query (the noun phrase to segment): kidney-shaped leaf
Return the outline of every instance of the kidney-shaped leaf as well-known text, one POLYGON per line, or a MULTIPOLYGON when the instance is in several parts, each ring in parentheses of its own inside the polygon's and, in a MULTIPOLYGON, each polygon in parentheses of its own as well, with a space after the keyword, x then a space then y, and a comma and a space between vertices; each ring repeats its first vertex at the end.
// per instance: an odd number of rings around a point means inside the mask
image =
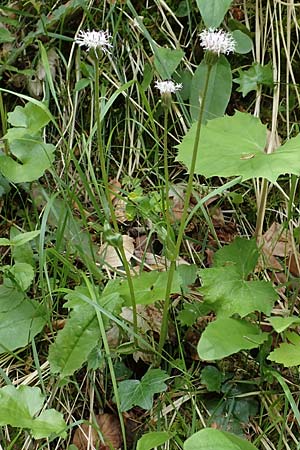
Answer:
MULTIPOLYGON (((261 123, 259 119, 247 113, 236 112, 234 116, 226 116, 209 121, 206 126, 202 126, 195 171, 195 173, 203 175, 207 177, 218 176, 228 177, 233 176, 241 176, 243 180, 258 177, 265 178, 274 183, 280 174, 290 173, 300 175, 300 135, 293 138, 270 154, 264 152, 266 141, 266 126, 261 123)), ((193 145, 195 139, 197 123, 195 123, 184 137, 182 143, 178 146, 179 150, 177 160, 182 162, 190 169, 193 145)))
POLYGON ((46 111, 45 106, 41 107, 36 104, 28 102, 24 107, 16 106, 13 112, 8 113, 8 122, 15 127, 26 128, 28 133, 35 134, 41 130, 45 126, 49 123, 50 119, 50 115, 46 111))
POLYGON ((218 449, 223 450, 258 450, 251 443, 233 434, 223 431, 216 429, 210 428, 206 428, 194 434, 184 442, 183 450, 214 450, 218 449))
POLYGON ((20 386, 19 388, 9 385, 0 389, 0 401, 1 405, 0 412, 0 426, 9 425, 21 428, 30 429, 34 438, 38 439, 49 436, 53 434, 63 435, 66 425, 61 414, 53 409, 43 411, 38 417, 36 415, 42 407, 44 402, 44 398, 38 387, 20 386))
POLYGON ((37 138, 27 135, 20 139, 15 139, 10 145, 10 151, 19 161, 14 160, 13 158, 5 154, 0 154, 0 170, 5 177, 12 182, 16 183, 25 182, 30 182, 38 179, 44 174, 45 170, 49 168, 55 156, 53 155, 55 148, 52 144, 46 144, 37 138))
POLYGON ((207 326, 200 339, 197 348, 200 359, 211 361, 221 359, 242 350, 255 348, 262 344, 268 337, 268 333, 262 333, 258 327, 242 319, 224 318, 220 318, 211 323, 207 326))

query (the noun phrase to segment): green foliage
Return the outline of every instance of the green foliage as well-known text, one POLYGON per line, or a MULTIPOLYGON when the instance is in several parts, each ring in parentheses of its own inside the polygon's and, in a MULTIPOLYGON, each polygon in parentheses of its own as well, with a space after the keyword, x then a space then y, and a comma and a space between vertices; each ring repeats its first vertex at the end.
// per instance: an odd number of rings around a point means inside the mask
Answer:
POLYGON ((207 365, 201 372, 201 383, 204 384, 209 392, 220 392, 221 386, 221 384, 224 378, 222 373, 214 366, 207 365))
POLYGON ((50 120, 50 114, 48 114, 45 108, 34 103, 28 103, 23 107, 17 106, 13 112, 8 114, 8 121, 12 126, 3 138, 8 140, 10 155, 4 153, 0 154, 0 172, 10 181, 16 183, 34 181, 43 175, 46 169, 50 167, 54 159, 54 145, 44 143, 41 134, 43 128, 47 125, 50 120))
POLYGON ((206 428, 194 434, 184 442, 183 450, 214 450, 218 449, 227 450, 256 450, 256 448, 249 442, 238 437, 233 434, 215 429, 211 428, 206 428))
POLYGON ((237 91, 242 93, 244 98, 249 92, 257 90, 259 86, 264 85, 271 87, 273 86, 273 73, 272 68, 270 63, 264 66, 258 63, 253 63, 251 67, 247 70, 243 70, 239 69, 239 77, 233 79, 234 82, 240 85, 237 89, 237 91))
POLYGON ((138 440, 136 450, 151 450, 156 447, 163 444, 169 440, 171 435, 167 432, 150 432, 145 434, 138 440))
MULTIPOLYGON (((267 137, 266 126, 261 123, 259 119, 247 113, 236 112, 234 116, 227 116, 211 120, 202 128, 196 164, 195 173, 208 177, 219 176, 229 177, 234 176, 241 176, 243 180, 258 177, 264 178, 275 183, 280 174, 290 173, 300 175, 300 163, 299 154, 300 136, 291 139, 270 154, 264 152, 267 137)), ((189 170, 191 163, 191 159, 197 124, 195 123, 184 137, 182 143, 178 146, 179 150, 177 160, 183 162, 189 170)))
POLYGON ((238 314, 243 317, 254 311, 260 311, 269 315, 277 298, 277 293, 270 282, 259 280, 252 280, 248 281, 248 276, 255 268, 258 257, 258 253, 255 241, 250 241, 237 238, 233 243, 217 251, 215 255, 215 267, 207 269, 203 269, 199 271, 200 276, 202 279, 202 285, 200 292, 204 295, 205 303, 210 305, 211 309, 217 313, 218 317, 229 317, 235 314, 238 314))
POLYGON ((257 348, 268 338, 268 334, 261 331, 259 327, 251 323, 246 320, 229 318, 219 318, 209 324, 202 334, 197 347, 198 353, 201 359, 209 361, 218 360, 243 350, 257 348))
POLYGON ((44 397, 41 393, 39 388, 35 387, 23 386, 16 388, 10 384, 0 389, 0 401, 1 405, 0 412, 0 426, 9 425, 15 427, 29 429, 35 439, 39 439, 53 435, 65 436, 66 425, 61 414, 53 409, 44 410, 38 415, 44 404, 44 397))
POLYGON ((286 367, 290 367, 300 365, 300 337, 297 333, 293 332, 285 332, 285 338, 289 341, 281 343, 279 347, 272 351, 268 357, 269 360, 278 363, 282 364, 286 367))
POLYGON ((219 26, 223 20, 233 0, 209 0, 211 1, 203 0, 197 0, 197 4, 206 27, 211 28, 215 28, 219 26))
MULTIPOLYGON (((212 68, 209 80, 207 96, 206 95, 205 108, 203 118, 203 124, 208 120, 223 116, 230 98, 232 87, 232 76, 230 64, 224 56, 221 56, 212 68)), ((190 97, 190 112, 193 121, 198 121, 200 102, 202 98, 208 66, 203 60, 196 70, 193 77, 191 86, 190 97)))
POLYGON ((119 383, 118 386, 119 395, 121 402, 121 411, 126 411, 130 409, 134 406, 139 406, 144 409, 149 410, 152 408, 154 394, 163 392, 167 389, 167 385, 163 382, 169 378, 168 374, 160 369, 149 369, 139 382, 139 380, 126 380, 119 383))
POLYGON ((173 49, 162 47, 155 47, 155 51, 154 64, 157 71, 159 75, 162 80, 171 79, 172 75, 178 66, 184 55, 183 50, 179 49, 173 49))
POLYGON ((283 317, 279 317, 275 316, 277 317, 269 317, 268 320, 274 329, 277 333, 280 333, 284 331, 292 325, 296 325, 300 324, 300 320, 299 318, 295 316, 283 317))
MULTIPOLYGON (((59 373, 62 378, 71 375, 87 361, 89 355, 96 345, 100 346, 101 338, 95 307, 91 304, 92 300, 90 299, 88 290, 84 287, 79 287, 65 297, 68 301, 65 306, 73 309, 63 329, 58 332, 55 342, 49 347, 49 360, 52 373, 59 373)), ((119 311, 120 305, 122 301, 118 293, 114 294, 99 296, 99 305, 111 312, 119 311)), ((103 321, 107 323, 107 319, 103 321)))
POLYGON ((253 44, 251 38, 240 30, 235 30, 231 33, 236 42, 235 53, 241 54, 245 54, 251 51, 253 44))

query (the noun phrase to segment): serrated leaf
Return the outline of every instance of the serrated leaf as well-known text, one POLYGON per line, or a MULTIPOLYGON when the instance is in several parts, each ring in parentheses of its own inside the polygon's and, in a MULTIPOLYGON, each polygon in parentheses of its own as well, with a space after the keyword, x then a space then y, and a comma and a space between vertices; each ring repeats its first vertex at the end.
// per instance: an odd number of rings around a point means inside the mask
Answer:
POLYGON ((257 326, 250 323, 245 320, 229 318, 220 318, 208 324, 199 341, 197 348, 200 359, 211 361, 220 359, 243 350, 256 348, 264 342, 268 337, 268 333, 263 333, 257 326))
POLYGON ((240 54, 245 54, 251 51, 253 44, 251 38, 240 30, 234 30, 232 33, 232 37, 233 37, 236 43, 235 48, 235 53, 240 54))
POLYGON ((9 385, 0 389, 0 401, 1 405, 0 412, 0 425, 10 425, 14 427, 23 428, 31 430, 34 438, 37 439, 48 437, 52 434, 55 434, 63 436, 66 426, 62 414, 52 409, 43 411, 40 415, 36 416, 36 415, 42 407, 44 402, 44 398, 38 387, 20 386, 19 388, 9 385))
POLYGON ((271 352, 267 359, 282 364, 286 367, 290 367, 300 365, 300 337, 297 333, 293 332, 287 332, 285 336, 289 342, 285 342, 281 344, 278 348, 271 352))
POLYGON ((194 434, 184 442, 183 449, 186 450, 214 450, 218 449, 227 450, 257 450, 257 448, 247 441, 233 434, 223 431, 216 429, 210 428, 206 428, 194 434))
POLYGON ((183 50, 179 49, 173 49, 162 47, 155 47, 154 51, 155 53, 154 60, 154 64, 157 71, 159 75, 162 80, 171 79, 172 75, 178 66, 184 55, 183 50))
POLYGON ((300 324, 300 318, 295 316, 291 316, 287 317, 270 317, 267 319, 277 333, 280 333, 284 331, 292 325, 300 324))
POLYGON ((241 277, 245 279, 254 270, 258 260, 259 254, 256 243, 254 239, 249 240, 238 237, 231 243, 223 247, 216 252, 214 256, 214 267, 220 267, 230 265, 234 265, 236 272, 240 274, 241 277))
POLYGON ((235 314, 239 314, 242 318, 250 313, 256 311, 264 312, 266 314, 270 314, 275 301, 277 300, 277 293, 270 282, 260 280, 250 281, 244 280, 237 271, 235 266, 226 266, 199 270, 199 273, 202 279, 202 286, 199 291, 204 295, 205 305, 207 302, 219 317, 229 317, 235 314))
POLYGON ((52 374, 53 373, 59 373, 62 378, 71 375, 84 364, 87 359, 89 354, 99 340, 100 338, 100 334, 99 327, 94 308, 87 306, 76 309, 72 312, 63 329, 59 331, 54 343, 50 345, 48 358, 52 374))
POLYGON ((211 28, 216 28, 220 25, 224 18, 226 13, 228 10, 233 0, 196 0, 201 15, 206 27, 211 28))
POLYGON ((8 350, 12 351, 18 348, 26 346, 33 338, 37 334, 41 331, 46 322, 46 314, 44 309, 33 301, 29 300, 24 300, 16 307, 8 311, 0 313, 0 352, 5 352, 8 350))
POLYGON ((136 450, 151 450, 163 444, 169 440, 171 436, 171 434, 167 432, 149 432, 145 434, 138 440, 136 450))
POLYGON ((44 173, 51 165, 54 159, 54 155, 55 147, 51 144, 46 144, 38 138, 27 135, 19 139, 14 139, 10 145, 10 151, 17 160, 13 159, 12 157, 5 154, 0 154, 0 171, 7 179, 14 183, 29 182, 36 180, 41 177, 44 173))
POLYGON ((253 90, 257 90, 260 85, 266 85, 270 87, 273 85, 273 73, 272 68, 270 64, 263 66, 258 63, 253 63, 251 67, 247 70, 239 70, 239 76, 232 81, 240 85, 237 89, 238 92, 242 92, 243 97, 253 90))
POLYGON ((139 406, 144 409, 149 410, 152 408, 154 394, 162 392, 166 390, 168 386, 163 382, 169 378, 168 374, 160 369, 149 369, 139 382, 139 380, 128 380, 120 382, 118 386, 118 389, 121 402, 121 411, 126 411, 130 409, 134 406, 139 406))
MULTIPOLYGON (((211 120, 202 128, 195 169, 195 173, 208 177, 219 176, 229 177, 234 176, 241 176, 243 180, 259 177, 265 178, 274 184, 280 174, 290 173, 300 175, 300 160, 299 156, 300 142, 300 135, 291 139, 272 153, 268 154, 264 152, 266 141, 266 126, 262 124, 259 119, 247 113, 236 112, 234 116, 227 116, 211 120)), ((191 164, 192 152, 196 131, 196 122, 187 133, 178 147, 179 151, 176 159, 183 162, 189 169, 191 164)))
MULTIPOLYGON (((232 74, 230 64, 224 56, 221 56, 213 67, 210 74, 208 88, 205 102, 205 106, 203 118, 203 123, 205 123, 209 120, 214 119, 217 117, 223 116, 230 98, 232 87, 232 74)), ((208 67, 206 63, 202 61, 196 70, 191 83, 190 102, 190 111, 193 121, 197 121, 199 116, 200 102, 202 98, 208 67)))

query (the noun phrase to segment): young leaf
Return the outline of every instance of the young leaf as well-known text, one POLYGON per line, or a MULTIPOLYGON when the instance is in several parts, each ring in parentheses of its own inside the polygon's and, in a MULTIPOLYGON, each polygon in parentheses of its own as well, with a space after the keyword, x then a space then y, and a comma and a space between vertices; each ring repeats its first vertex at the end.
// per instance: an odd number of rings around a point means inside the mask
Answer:
POLYGON ((0 306, 0 313, 4 313, 11 310, 15 308, 21 303, 24 298, 24 292, 23 292, 15 286, 10 283, 5 283, 0 285, 0 299, 1 297, 0 306))
POLYGON ((280 317, 276 316, 277 317, 270 317, 267 319, 271 324, 274 329, 277 333, 280 333, 284 331, 292 325, 300 324, 300 318, 295 316, 284 317, 280 317))
POLYGON ((121 411, 126 411, 130 409, 134 406, 139 406, 144 409, 149 410, 152 408, 154 394, 162 392, 167 389, 167 385, 163 382, 169 378, 166 372, 159 369, 149 369, 139 382, 139 380, 128 380, 120 382, 118 386, 119 394, 121 401, 121 411))
POLYGON ((242 350, 255 348, 262 344, 268 337, 268 333, 262 333, 261 331, 257 326, 250 323, 245 320, 229 318, 220 318, 208 324, 199 341, 197 348, 200 359, 211 361, 221 359, 242 350))
POLYGON ((271 352, 267 359, 282 364, 286 367, 288 367, 300 365, 300 337, 297 333, 293 332, 287 332, 285 335, 289 342, 285 342, 280 344, 279 348, 276 349, 271 352))
MULTIPOLYGON (((226 116, 209 121, 201 130, 201 134, 196 164, 195 173, 208 177, 219 176, 229 177, 234 176, 241 176, 243 180, 258 177, 265 178, 271 182, 275 182, 280 174, 290 173, 300 175, 300 160, 299 156, 300 134, 290 140, 270 154, 264 152, 266 141, 266 126, 262 124, 259 119, 247 113, 236 112, 234 116, 226 116)), ((195 123, 187 133, 178 147, 179 149, 177 160, 183 162, 189 168, 191 163, 193 143, 194 143, 197 124, 195 123)))
POLYGON ((32 282, 34 278, 34 272, 33 268, 30 264, 24 263, 17 263, 10 267, 9 266, 8 272, 13 278, 19 289, 24 292, 28 289, 32 282))
POLYGON ((27 300, 23 300, 16 308, 0 313, 0 352, 12 351, 18 348, 26 346, 33 338, 37 334, 41 331, 46 322, 46 317, 45 310, 39 305, 38 307, 35 301, 27 300))
POLYGON ((155 67, 159 75, 162 80, 171 79, 172 75, 178 66, 184 55, 183 50, 179 49, 173 49, 161 47, 155 47, 154 52, 155 50, 154 63, 155 67))
POLYGON ((232 80, 236 83, 240 85, 237 89, 237 91, 242 93, 243 97, 253 90, 256 91, 260 85, 265 85, 270 87, 273 86, 273 73, 272 68, 270 64, 263 66, 258 63, 253 63, 251 67, 247 70, 243 71, 239 69, 239 77, 232 80))
POLYGON ((31 430, 33 437, 37 439, 48 437, 52 434, 63 436, 66 426, 62 414, 52 409, 43 411, 38 417, 37 414, 42 407, 44 402, 44 398, 38 387, 20 386, 19 388, 9 385, 0 389, 0 401, 1 405, 0 412, 0 426, 9 425, 14 427, 23 428, 31 430))
POLYGON ((149 432, 145 434, 138 440, 136 450, 151 450, 157 447, 158 446, 163 444, 169 440, 171 435, 167 432, 149 432))
POLYGON ((201 372, 201 383, 204 384, 209 392, 220 392, 221 384, 224 380, 224 377, 222 373, 214 366, 208 365, 208 366, 204 367, 202 371, 201 372))
POLYGON ((194 434, 184 442, 183 449, 186 450, 214 450, 218 449, 227 450, 257 450, 257 448, 247 441, 233 434, 223 431, 216 429, 210 428, 206 428, 194 434))
MULTIPOLYGON (((211 71, 206 99, 203 120, 204 124, 208 120, 223 116, 230 98, 232 87, 232 74, 230 64, 224 56, 221 56, 213 67, 211 71)), ((208 66, 203 60, 196 70, 192 80, 190 96, 190 111, 193 121, 198 121, 200 103, 204 87, 208 66)))
POLYGON ((223 20, 233 0, 196 0, 199 9, 203 20, 207 28, 215 28, 219 26, 223 20))
MULTIPOLYGON (((24 107, 16 106, 13 112, 8 113, 8 121, 12 126, 26 129, 25 130, 26 134, 36 134, 49 123, 50 117, 45 110, 41 107, 33 103, 29 102, 24 107)), ((10 140, 10 133, 3 137, 10 140)))

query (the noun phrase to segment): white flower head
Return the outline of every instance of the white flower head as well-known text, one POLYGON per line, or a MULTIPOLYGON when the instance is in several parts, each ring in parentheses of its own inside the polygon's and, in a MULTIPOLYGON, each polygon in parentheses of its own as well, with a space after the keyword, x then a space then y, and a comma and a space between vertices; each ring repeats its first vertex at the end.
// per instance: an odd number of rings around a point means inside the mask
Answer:
POLYGON ((167 81, 156 81, 155 83, 155 87, 159 89, 161 95, 167 94, 171 94, 182 89, 182 84, 180 83, 175 84, 173 81, 169 80, 167 81))
POLYGON ((95 50, 99 49, 104 53, 110 53, 110 48, 114 47, 110 42, 111 36, 108 31, 98 31, 92 30, 94 31, 80 31, 75 39, 75 41, 79 46, 83 46, 87 47, 87 51, 91 50, 91 49, 95 50))
POLYGON ((203 30, 200 34, 201 43, 200 44, 204 49, 220 56, 220 54, 228 54, 235 51, 236 42, 230 33, 228 33, 223 30, 219 29, 210 28, 207 30, 203 30))

